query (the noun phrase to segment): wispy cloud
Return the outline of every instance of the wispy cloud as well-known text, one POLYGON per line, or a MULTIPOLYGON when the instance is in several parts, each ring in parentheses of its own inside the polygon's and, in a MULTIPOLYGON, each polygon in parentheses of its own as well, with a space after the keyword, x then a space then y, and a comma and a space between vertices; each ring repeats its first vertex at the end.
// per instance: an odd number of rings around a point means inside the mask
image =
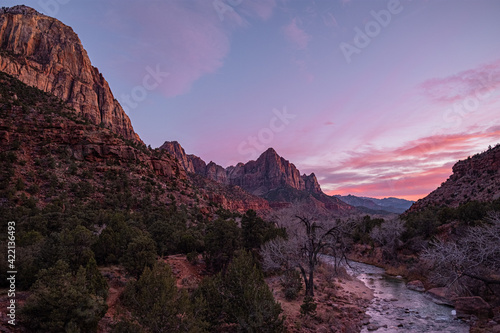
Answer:
POLYGON ((306 49, 311 38, 311 36, 304 31, 300 26, 300 19, 294 18, 289 24, 283 27, 283 32, 288 41, 298 50, 302 50, 306 49))
POLYGON ((170 73, 169 78, 163 82, 160 89, 165 96, 170 97, 180 95, 189 91, 193 83, 205 75, 215 72, 223 66, 226 57, 230 50, 231 36, 236 29, 249 26, 250 19, 265 20, 270 18, 276 5, 274 0, 244 1, 237 5, 231 7, 228 2, 223 2, 227 10, 222 12, 214 8, 213 1, 192 2, 177 0, 161 2, 150 2, 132 3, 126 6, 117 5, 108 15, 111 29, 120 30, 121 35, 127 34, 129 41, 122 51, 124 58, 129 60, 130 73, 126 73, 136 82, 141 82, 145 71, 134 63, 146 63, 153 67, 159 65, 163 71, 170 73), (130 29, 124 32, 120 27, 130 29), (223 21, 219 16, 223 14, 223 21), (128 21, 124 22, 125 17, 128 21))
POLYGON ((425 96, 436 102, 451 103, 464 100, 469 97, 473 97, 481 99, 481 96, 485 96, 489 94, 500 87, 500 60, 479 66, 475 68, 457 73, 457 74, 442 78, 436 78, 430 79, 424 82, 420 86, 425 96))

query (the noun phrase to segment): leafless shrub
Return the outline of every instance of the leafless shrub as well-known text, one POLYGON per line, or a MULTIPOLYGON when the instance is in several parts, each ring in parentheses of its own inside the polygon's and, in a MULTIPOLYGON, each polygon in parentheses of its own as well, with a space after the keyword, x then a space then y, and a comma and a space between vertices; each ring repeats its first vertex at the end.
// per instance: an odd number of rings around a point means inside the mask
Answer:
POLYGON ((489 215, 484 226, 473 227, 468 229, 467 235, 455 241, 449 241, 437 240, 432 243, 430 247, 424 250, 421 256, 423 260, 427 261, 433 272, 432 277, 434 282, 451 287, 460 294, 474 294, 480 285, 484 285, 493 292, 492 285, 500 285, 500 279, 497 278, 500 273, 500 215, 496 213, 489 215))
POLYGON ((389 259, 397 258, 397 249, 400 244, 400 236, 405 230, 404 222, 398 218, 397 218, 386 221, 382 225, 374 227, 370 234, 370 236, 374 241, 378 243, 383 247, 384 253, 389 259))

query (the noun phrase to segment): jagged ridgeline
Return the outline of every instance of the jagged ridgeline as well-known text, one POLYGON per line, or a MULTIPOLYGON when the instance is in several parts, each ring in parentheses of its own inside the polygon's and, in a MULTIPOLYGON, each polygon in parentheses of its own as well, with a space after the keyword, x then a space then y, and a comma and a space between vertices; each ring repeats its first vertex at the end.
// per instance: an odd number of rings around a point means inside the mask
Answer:
POLYGON ((414 212, 422 210, 429 207, 438 206, 457 207, 464 204, 475 201, 480 202, 488 202, 500 199, 500 143, 493 147, 489 146, 488 150, 458 162, 452 168, 453 174, 435 190, 424 198, 419 200, 411 207, 410 212, 414 212))
POLYGON ((176 157, 190 178, 207 182, 240 188, 253 196, 264 199, 268 202, 270 207, 277 209, 290 206, 298 203, 321 210, 338 213, 347 213, 352 212, 354 208, 335 197, 326 195, 322 190, 314 173, 301 175, 295 165, 279 155, 273 148, 269 148, 254 161, 250 161, 225 168, 213 162, 207 163, 197 156, 191 154, 187 154, 178 142, 167 142, 159 148, 167 151, 176 157))

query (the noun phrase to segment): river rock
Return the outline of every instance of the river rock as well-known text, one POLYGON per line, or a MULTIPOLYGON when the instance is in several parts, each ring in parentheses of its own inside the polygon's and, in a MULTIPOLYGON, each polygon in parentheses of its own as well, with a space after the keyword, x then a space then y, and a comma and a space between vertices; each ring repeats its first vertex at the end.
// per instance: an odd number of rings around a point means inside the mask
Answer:
POLYGON ((408 282, 406 286, 408 289, 420 292, 424 292, 425 290, 424 284, 419 280, 416 280, 408 282))
POLYGON ((456 294, 452 292, 449 288, 444 287, 440 287, 438 288, 433 288, 427 291, 427 294, 431 296, 433 301, 437 304, 444 305, 454 306, 454 298, 456 298, 456 294))
POLYGON ((455 307, 458 318, 468 318, 473 315, 479 318, 488 318, 491 311, 490 305, 479 296, 475 296, 471 297, 459 297, 455 299, 455 307))
POLYGON ((375 331, 382 327, 382 326, 378 324, 372 323, 373 324, 369 324, 367 327, 367 330, 370 331, 375 331))

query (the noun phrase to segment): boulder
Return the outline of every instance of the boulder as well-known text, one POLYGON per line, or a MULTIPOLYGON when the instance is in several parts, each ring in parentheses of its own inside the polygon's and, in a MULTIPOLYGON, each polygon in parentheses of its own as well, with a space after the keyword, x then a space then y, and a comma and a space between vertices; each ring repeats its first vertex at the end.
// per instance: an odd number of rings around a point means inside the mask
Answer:
POLYGON ((458 318, 467 318, 473 315, 481 319, 488 318, 491 312, 491 308, 489 304, 480 297, 478 296, 474 296, 470 297, 458 297, 454 299, 456 312, 458 318))
POLYGON ((454 306, 454 299, 455 299, 457 295, 455 293, 451 292, 449 288, 444 287, 441 287, 437 288, 433 288, 427 291, 427 293, 432 299, 436 304, 454 306))
POLYGON ((408 282, 406 286, 408 289, 420 292, 424 292, 425 290, 425 288, 423 284, 420 280, 416 280, 408 282))

